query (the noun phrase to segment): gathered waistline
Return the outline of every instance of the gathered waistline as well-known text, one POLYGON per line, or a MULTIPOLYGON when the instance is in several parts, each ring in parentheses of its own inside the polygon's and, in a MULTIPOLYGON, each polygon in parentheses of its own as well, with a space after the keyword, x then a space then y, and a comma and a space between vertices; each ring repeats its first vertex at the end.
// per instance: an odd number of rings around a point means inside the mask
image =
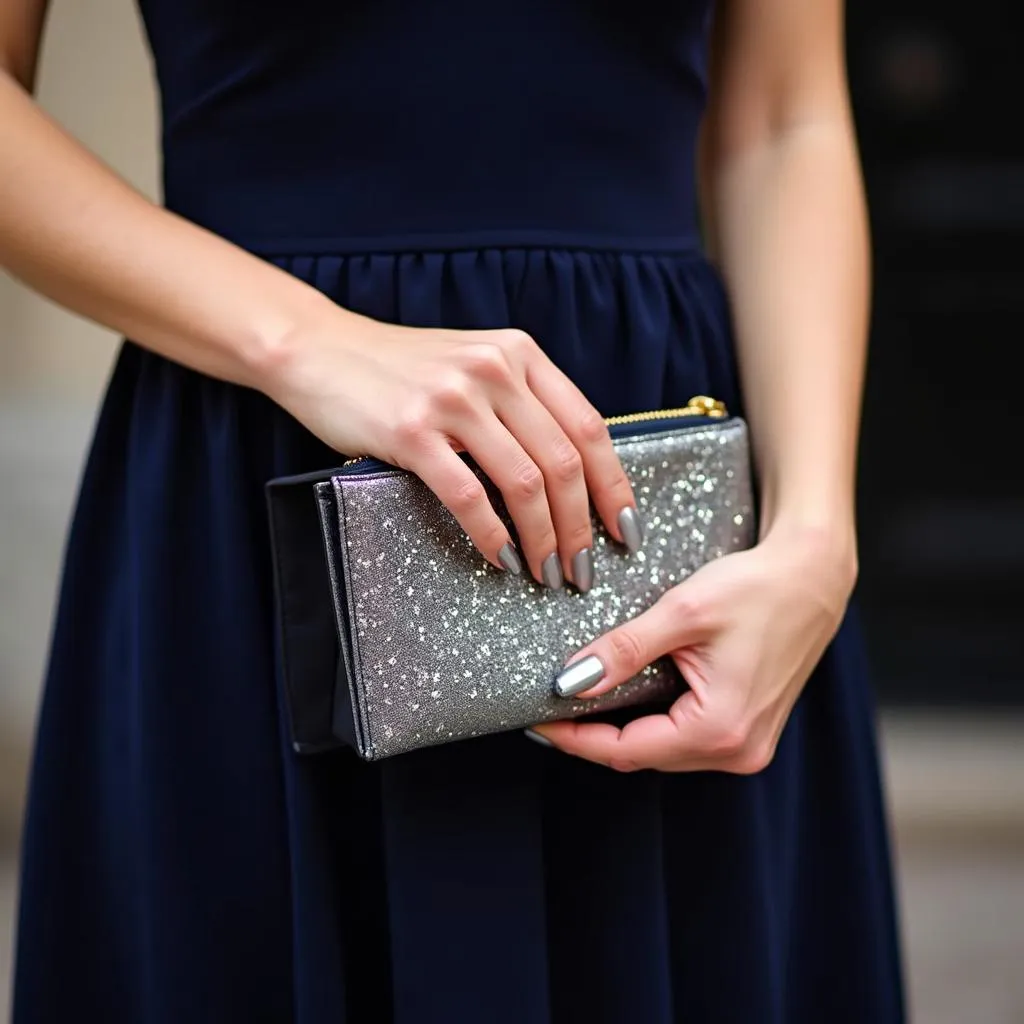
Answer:
POLYGON ((705 255, 699 236, 636 237, 547 230, 514 230, 492 229, 482 231, 439 233, 388 234, 360 237, 333 236, 311 237, 280 237, 266 238, 227 234, 229 240, 251 252, 265 257, 334 255, 389 254, 514 249, 534 249, 683 256, 698 259, 705 255))

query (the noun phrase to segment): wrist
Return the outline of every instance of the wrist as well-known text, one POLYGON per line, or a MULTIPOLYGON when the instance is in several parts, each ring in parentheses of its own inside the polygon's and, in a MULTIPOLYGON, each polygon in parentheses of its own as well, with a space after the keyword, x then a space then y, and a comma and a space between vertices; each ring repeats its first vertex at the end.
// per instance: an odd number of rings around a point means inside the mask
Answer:
POLYGON ((825 518, 793 514, 779 515, 761 524, 760 543, 772 548, 783 548, 797 554, 808 571, 818 574, 836 588, 845 592, 851 592, 857 580, 859 565, 855 524, 852 513, 825 518))
POLYGON ((771 537, 796 540, 813 548, 829 561, 848 568, 856 575, 857 552, 854 491, 852 480, 848 484, 836 474, 822 474, 808 479, 788 481, 785 487, 770 479, 762 481, 759 514, 759 536, 762 541, 771 537), (828 486, 822 486, 822 479, 829 481, 828 486))
POLYGON ((253 386, 286 407, 284 396, 301 390, 310 377, 316 374, 317 352, 329 338, 332 347, 342 347, 361 317, 337 305, 321 293, 311 290, 289 310, 264 317, 254 328, 255 342, 247 348, 246 368, 253 386))

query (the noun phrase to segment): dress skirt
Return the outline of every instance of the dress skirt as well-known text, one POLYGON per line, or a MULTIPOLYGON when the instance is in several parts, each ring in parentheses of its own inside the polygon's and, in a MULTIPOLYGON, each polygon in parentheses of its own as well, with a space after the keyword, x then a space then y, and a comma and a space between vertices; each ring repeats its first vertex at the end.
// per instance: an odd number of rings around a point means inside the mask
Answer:
MULTIPOLYGON (((896 923, 869 682, 852 611, 805 689, 770 766, 759 775, 617 773, 533 744, 516 732, 363 764, 348 750, 304 757, 291 751, 275 660, 271 571, 263 485, 273 477, 334 467, 341 460, 264 396, 196 373, 125 342, 99 419, 69 541, 41 719, 24 844, 14 1024, 201 1024, 888 1024, 902 1019, 896 923)), ((670 406, 704 392, 742 413, 728 307, 718 275, 700 253, 451 247, 442 251, 267 256, 345 306, 378 319, 418 326, 526 329, 605 415, 670 406)))

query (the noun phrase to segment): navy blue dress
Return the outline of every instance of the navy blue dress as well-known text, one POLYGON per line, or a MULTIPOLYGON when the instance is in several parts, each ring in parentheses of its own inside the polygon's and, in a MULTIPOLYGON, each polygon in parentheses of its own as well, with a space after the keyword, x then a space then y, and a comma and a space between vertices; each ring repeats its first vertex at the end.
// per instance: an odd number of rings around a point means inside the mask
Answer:
MULTIPOLYGON (((771 766, 758 776, 614 774, 508 734, 365 765, 348 751, 305 757, 292 752, 284 732, 273 645, 270 563, 263 486, 272 477, 335 466, 340 459, 262 395, 203 376, 125 342, 102 409, 70 536, 26 822, 15 1024, 197 1024, 889 1024, 903 1019, 893 896, 868 682, 857 627, 848 619, 805 690, 771 766)), ((314 285, 342 305, 388 322, 457 328, 525 328, 606 415, 675 404, 707 392, 742 411, 726 296, 699 243, 693 153, 705 98, 709 0, 430 0, 140 0, 161 88, 166 205, 314 285)))

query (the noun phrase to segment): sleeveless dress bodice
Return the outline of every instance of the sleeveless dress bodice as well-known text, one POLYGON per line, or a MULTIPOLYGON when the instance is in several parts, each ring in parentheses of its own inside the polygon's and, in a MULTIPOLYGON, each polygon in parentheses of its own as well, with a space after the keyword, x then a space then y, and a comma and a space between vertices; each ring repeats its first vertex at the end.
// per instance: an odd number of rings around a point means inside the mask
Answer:
POLYGON ((707 1, 525 0, 496 8, 476 0, 297 0, 285 5, 264 0, 141 0, 161 88, 166 204, 187 217, 255 250, 319 252, 365 248, 414 249, 515 244, 670 250, 691 247, 697 238, 694 174, 696 137, 706 92, 707 1))

